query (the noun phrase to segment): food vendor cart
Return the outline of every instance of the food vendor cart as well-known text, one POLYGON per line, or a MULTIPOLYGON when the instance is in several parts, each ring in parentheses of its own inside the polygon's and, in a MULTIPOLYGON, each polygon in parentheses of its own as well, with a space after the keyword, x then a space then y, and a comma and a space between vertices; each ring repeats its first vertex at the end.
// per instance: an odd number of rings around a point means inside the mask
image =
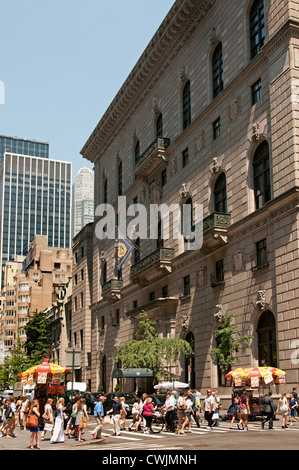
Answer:
POLYGON ((251 419, 255 419, 263 414, 261 408, 263 398, 266 392, 270 391, 270 386, 277 384, 281 384, 285 383, 285 372, 277 368, 264 366, 265 367, 245 368, 237 368, 231 371, 225 376, 227 380, 227 386, 233 386, 232 394, 232 398, 235 394, 236 390, 243 390, 248 393, 251 413, 250 414, 251 419))

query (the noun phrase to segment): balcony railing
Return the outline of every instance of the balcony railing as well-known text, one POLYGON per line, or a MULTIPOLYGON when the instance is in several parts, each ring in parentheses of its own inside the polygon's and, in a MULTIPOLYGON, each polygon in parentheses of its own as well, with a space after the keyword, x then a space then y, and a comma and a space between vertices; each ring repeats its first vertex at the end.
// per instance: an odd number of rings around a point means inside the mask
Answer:
POLYGON ((157 137, 139 158, 136 163, 135 171, 137 175, 143 178, 149 176, 152 171, 161 163, 168 160, 167 155, 167 149, 170 144, 170 139, 163 137, 157 137))
POLYGON ((201 248, 203 252, 208 252, 216 248, 226 244, 228 240, 227 237, 227 230, 230 225, 231 218, 230 214, 226 213, 215 212, 206 217, 203 221, 203 244, 201 248))
POLYGON ((105 300, 110 301, 116 301, 121 299, 121 290, 123 286, 123 281, 118 279, 111 279, 103 285, 102 290, 102 295, 105 300))
POLYGON ((174 257, 174 249, 168 248, 159 248, 147 256, 136 263, 131 267, 131 277, 132 281, 141 285, 145 285, 149 284, 153 280, 168 274, 172 271, 172 260, 174 257))

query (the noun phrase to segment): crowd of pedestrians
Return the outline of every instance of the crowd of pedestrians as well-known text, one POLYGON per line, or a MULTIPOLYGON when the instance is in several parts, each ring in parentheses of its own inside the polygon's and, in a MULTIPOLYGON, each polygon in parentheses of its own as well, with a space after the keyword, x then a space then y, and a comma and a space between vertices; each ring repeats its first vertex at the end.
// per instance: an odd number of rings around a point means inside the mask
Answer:
MULTIPOLYGON (((40 441, 45 440, 46 435, 52 444, 65 442, 65 438, 75 438, 80 442, 84 441, 82 435, 89 421, 85 399, 75 392, 73 397, 65 407, 64 398, 58 398, 54 404, 53 398, 46 398, 34 399, 31 403, 25 394, 16 399, 12 396, 0 403, 0 434, 7 439, 12 439, 16 437, 15 429, 18 425, 21 430, 30 429, 29 449, 40 449, 40 441)), ((180 434, 192 433, 192 423, 199 428, 204 420, 210 429, 219 425, 219 410, 223 409, 217 389, 208 389, 204 398, 199 390, 173 391, 167 392, 165 402, 159 410, 165 417, 165 428, 167 432, 180 434)), ((273 421, 276 414, 280 415, 283 429, 293 425, 295 421, 299 421, 299 406, 297 390, 295 386, 288 397, 283 392, 275 405, 270 390, 260 400, 261 426, 263 430, 267 422, 269 429, 273 429, 273 421)), ((103 440, 102 434, 103 424, 108 422, 112 425, 113 435, 120 436, 120 431, 125 429, 128 407, 124 397, 115 396, 111 409, 104 412, 105 396, 99 396, 98 402, 94 408, 95 427, 91 432, 91 439, 103 440)), ((145 393, 141 393, 136 397, 132 410, 132 417, 128 430, 136 432, 143 430, 144 434, 151 432, 152 419, 158 407, 153 403, 153 399, 145 393)), ((232 400, 230 429, 236 424, 238 429, 244 431, 248 431, 248 421, 251 414, 251 398, 246 390, 236 391, 232 400)))

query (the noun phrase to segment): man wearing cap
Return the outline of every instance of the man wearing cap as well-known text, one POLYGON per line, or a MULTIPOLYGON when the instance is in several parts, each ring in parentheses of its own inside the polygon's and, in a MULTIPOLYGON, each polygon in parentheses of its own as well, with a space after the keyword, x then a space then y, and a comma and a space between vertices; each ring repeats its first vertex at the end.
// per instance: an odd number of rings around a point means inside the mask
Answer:
POLYGON ((207 391, 207 395, 204 401, 204 416, 208 423, 208 426, 212 429, 213 422, 212 421, 213 411, 215 404, 215 400, 212 394, 212 390, 208 389, 207 391))
POLYGON ((98 439, 102 440, 105 439, 101 437, 102 429, 102 424, 104 415, 104 411, 103 404, 105 400, 105 396, 99 396, 99 400, 95 407, 94 408, 94 416, 96 420, 97 425, 95 429, 91 432, 91 437, 94 439, 98 439))

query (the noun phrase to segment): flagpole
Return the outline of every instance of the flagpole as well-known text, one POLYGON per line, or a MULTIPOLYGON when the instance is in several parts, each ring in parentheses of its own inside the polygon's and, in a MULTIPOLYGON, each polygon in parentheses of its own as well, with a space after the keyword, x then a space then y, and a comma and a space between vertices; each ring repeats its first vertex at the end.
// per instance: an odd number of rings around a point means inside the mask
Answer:
MULTIPOLYGON (((141 247, 136 246, 134 242, 126 235, 125 236, 135 248, 136 249, 141 252, 144 256, 148 256, 139 248, 141 247)), ((117 226, 116 227, 117 229, 119 233, 120 233, 124 236, 122 232, 121 232, 117 226)))

